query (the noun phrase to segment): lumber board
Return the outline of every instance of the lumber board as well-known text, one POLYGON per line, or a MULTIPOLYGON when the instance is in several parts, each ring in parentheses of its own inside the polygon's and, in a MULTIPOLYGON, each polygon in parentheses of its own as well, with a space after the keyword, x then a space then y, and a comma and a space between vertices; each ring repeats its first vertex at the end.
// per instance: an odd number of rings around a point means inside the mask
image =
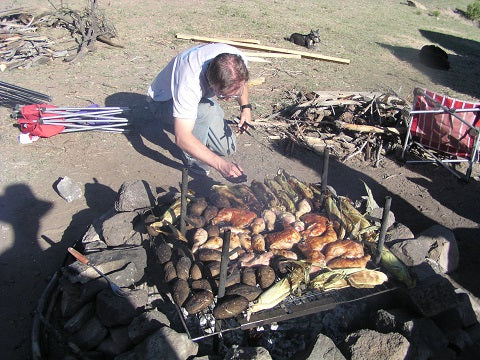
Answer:
POLYGON ((286 58, 301 59, 301 55, 295 54, 280 53, 268 52, 245 52, 243 53, 247 56, 260 57, 279 58, 286 58))
POLYGON ((242 48, 261 50, 275 52, 280 53, 295 54, 305 58, 315 59, 346 64, 350 64, 350 60, 335 57, 327 56, 321 54, 302 51, 293 50, 282 48, 261 45, 255 44, 250 44, 227 40, 217 38, 200 36, 177 33, 175 38, 187 40, 192 40, 204 42, 220 42, 242 48))

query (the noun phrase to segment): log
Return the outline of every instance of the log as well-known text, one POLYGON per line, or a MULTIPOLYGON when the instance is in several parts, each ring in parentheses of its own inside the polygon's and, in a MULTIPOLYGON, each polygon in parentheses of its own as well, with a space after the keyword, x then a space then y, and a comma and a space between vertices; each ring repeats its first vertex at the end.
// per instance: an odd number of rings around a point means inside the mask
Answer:
POLYGON ((309 58, 346 64, 350 64, 350 60, 322 55, 320 54, 294 50, 254 44, 249 44, 233 41, 216 38, 199 36, 176 33, 176 38, 180 39, 201 41, 202 42, 220 42, 242 48, 253 49, 275 52, 280 53, 294 54, 299 55, 305 58, 309 58))
MULTIPOLYGON (((392 133, 397 135, 401 135, 404 131, 401 132, 399 129, 391 127, 385 127, 366 125, 354 124, 348 123, 341 121, 337 120, 333 122, 324 122, 323 124, 333 125, 340 129, 345 129, 358 132, 371 133, 377 134, 392 133)), ((322 122, 318 123, 322 125, 322 122)))

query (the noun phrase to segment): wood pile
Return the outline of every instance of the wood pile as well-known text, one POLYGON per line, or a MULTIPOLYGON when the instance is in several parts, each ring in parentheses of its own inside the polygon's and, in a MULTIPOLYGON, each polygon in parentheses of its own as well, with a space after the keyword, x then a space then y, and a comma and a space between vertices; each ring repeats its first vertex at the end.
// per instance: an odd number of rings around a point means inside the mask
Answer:
POLYGON ((267 117, 262 119, 257 119, 255 123, 263 127, 270 135, 270 139, 287 139, 286 153, 291 154, 295 145, 299 145, 321 153, 327 148, 336 156, 344 162, 354 157, 360 157, 367 161, 373 162, 374 166, 378 166, 381 156, 394 151, 398 144, 401 144, 403 135, 406 131, 406 121, 410 108, 406 101, 393 94, 378 92, 337 92, 317 91, 308 93, 289 93, 288 97, 294 104, 283 108, 267 117))
POLYGON ((57 58, 61 58, 65 61, 74 62, 82 58, 89 50, 91 51, 96 40, 104 42, 112 46, 120 46, 111 42, 111 38, 116 34, 114 27, 108 23, 104 15, 97 9, 96 0, 89 0, 85 9, 79 12, 66 7, 50 10, 43 10, 23 8, 0 10, 0 71, 18 68, 27 68, 32 66, 46 63, 57 58))

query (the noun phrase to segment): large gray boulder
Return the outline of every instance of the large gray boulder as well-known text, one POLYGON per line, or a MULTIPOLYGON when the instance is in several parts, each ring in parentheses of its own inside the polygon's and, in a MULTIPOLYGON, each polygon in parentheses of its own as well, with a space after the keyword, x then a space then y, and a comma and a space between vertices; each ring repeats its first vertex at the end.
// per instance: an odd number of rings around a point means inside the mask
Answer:
POLYGON ((119 355, 114 358, 116 360, 166 360, 177 359, 179 360, 186 359, 197 354, 198 350, 198 344, 189 339, 186 333, 178 333, 174 330, 168 327, 162 327, 130 351, 119 355))
POLYGON ((368 330, 364 329, 353 333, 347 336, 346 341, 351 360, 378 359, 400 360, 404 360, 408 353, 410 345, 407 339, 402 335, 398 333, 393 333, 383 334, 373 330, 368 330))
POLYGON ((344 360, 346 359, 330 338, 322 334, 318 334, 315 344, 310 354, 306 360, 344 360))

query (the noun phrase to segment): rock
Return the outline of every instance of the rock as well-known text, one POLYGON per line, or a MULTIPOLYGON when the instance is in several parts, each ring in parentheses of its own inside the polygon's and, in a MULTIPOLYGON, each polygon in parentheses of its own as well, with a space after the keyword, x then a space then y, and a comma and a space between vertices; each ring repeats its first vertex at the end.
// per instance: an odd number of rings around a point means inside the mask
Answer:
POLYGON ((440 225, 435 225, 423 232, 414 239, 399 241, 398 240, 389 248, 393 253, 408 266, 412 266, 419 265, 427 259, 437 265, 440 273, 447 273, 453 271, 458 267, 459 259, 459 252, 456 240, 452 231, 440 225))
POLYGON ((128 350, 133 347, 133 343, 130 338, 128 334, 128 325, 123 325, 125 326, 120 326, 114 327, 109 329, 111 339, 117 344, 117 346, 124 348, 125 349, 120 352, 124 352, 128 350))
POLYGON ((129 343, 119 343, 115 341, 112 337, 106 337, 100 344, 96 349, 98 351, 105 355, 109 358, 111 358, 128 350, 129 348, 130 347, 126 345, 129 343))
POLYGON ((106 244, 112 247, 123 245, 140 245, 142 241, 142 237, 140 233, 135 230, 135 223, 138 219, 139 215, 134 212, 122 212, 116 214, 103 222, 101 229, 101 234, 106 244))
POLYGON ((224 358, 226 360, 271 360, 272 358, 269 353, 265 348, 261 347, 244 347, 234 346, 228 350, 224 358))
POLYGON ((408 290, 408 296, 416 310, 422 315, 427 317, 434 316, 457 306, 458 300, 455 289, 449 281, 445 277, 435 274, 416 282, 418 284, 413 288, 408 290))
POLYGON ((453 233, 450 229, 440 225, 435 225, 420 233, 417 237, 417 241, 427 241, 432 244, 428 253, 428 258, 437 263, 446 273, 450 273, 458 268, 459 260, 459 251, 457 242, 453 233))
POLYGON ((133 342, 137 344, 143 340, 152 333, 159 328, 165 326, 170 326, 170 322, 168 318, 162 313, 155 309, 142 313, 133 319, 133 320, 128 326, 128 336, 133 342))
POLYGON ((316 340, 315 344, 312 351, 306 360, 315 360, 319 359, 326 360, 341 360, 346 359, 330 338, 322 334, 318 334, 316 340))
POLYGON ((168 327, 162 327, 130 351, 119 355, 114 358, 116 360, 159 360, 182 359, 186 359, 197 354, 198 350, 198 344, 190 340, 185 333, 178 333, 174 330, 168 327))
POLYGON ((129 324, 133 319, 139 313, 147 303, 148 299, 148 293, 144 290, 131 290, 126 297, 121 297, 116 295, 109 289, 104 289, 97 295, 96 310, 97 314, 101 322, 106 326, 110 327, 129 324))
POLYGON ((404 264, 411 267, 420 264, 424 262, 427 256, 432 243, 424 238, 422 242, 417 239, 410 239, 412 240, 399 241, 393 244, 390 249, 404 264))
POLYGON ((130 180, 124 182, 120 187, 115 204, 115 209, 119 212, 128 212, 155 206, 156 196, 156 192, 154 188, 152 188, 148 182, 144 180, 130 180))
POLYGON ((77 331, 94 315, 95 311, 95 306, 93 302, 90 302, 86 304, 78 311, 65 323, 64 328, 67 332, 73 333, 77 331))
POLYGON ((79 347, 84 350, 90 350, 98 346, 108 334, 108 331, 106 327, 102 325, 102 324, 96 316, 93 316, 77 333, 73 334, 70 340, 79 347))
POLYGON ((395 243, 399 241, 414 239, 415 237, 411 230, 406 226, 401 223, 396 222, 390 229, 389 229, 385 237, 385 242, 391 244, 395 243))
POLYGON ((404 335, 412 345, 411 353, 415 359, 430 358, 440 358, 443 352, 446 351, 449 341, 445 335, 436 325, 431 319, 425 318, 413 319, 413 325, 409 334, 404 335))
POLYGON ((411 330, 413 326, 413 321, 414 315, 403 308, 396 309, 392 309, 388 310, 381 309, 376 312, 374 316, 375 330, 382 333, 397 332, 403 335, 410 334, 411 330))
POLYGON ((81 184, 74 181, 70 177, 65 176, 58 181, 56 188, 59 194, 62 198, 68 202, 79 199, 83 197, 83 192, 81 184))
MULTIPOLYGON (((145 248, 138 246, 137 247, 112 249, 91 253, 86 255, 90 262, 96 266, 100 271, 109 276, 109 278, 120 286, 128 287, 138 281, 143 277, 146 266, 147 258, 145 248)), ((78 261, 77 261, 62 269, 63 274, 67 276, 69 280, 73 283, 79 282, 83 284, 90 282, 94 279, 99 277, 99 274, 92 268, 78 261)))
MULTIPOLYGON (((374 208, 370 215, 374 218, 379 220, 375 220, 375 225, 380 226, 381 224, 383 213, 383 209, 384 208, 380 207, 378 208, 374 208)), ((394 212, 390 211, 387 218, 387 229, 388 229, 394 225, 395 221, 395 217, 394 212)))
POLYGON ((348 346, 348 350, 351 355, 351 360, 378 359, 400 360, 404 360, 407 356, 410 345, 407 339, 402 335, 398 333, 393 333, 383 334, 373 330, 367 330, 365 329, 352 333, 346 337, 346 342, 348 346))

